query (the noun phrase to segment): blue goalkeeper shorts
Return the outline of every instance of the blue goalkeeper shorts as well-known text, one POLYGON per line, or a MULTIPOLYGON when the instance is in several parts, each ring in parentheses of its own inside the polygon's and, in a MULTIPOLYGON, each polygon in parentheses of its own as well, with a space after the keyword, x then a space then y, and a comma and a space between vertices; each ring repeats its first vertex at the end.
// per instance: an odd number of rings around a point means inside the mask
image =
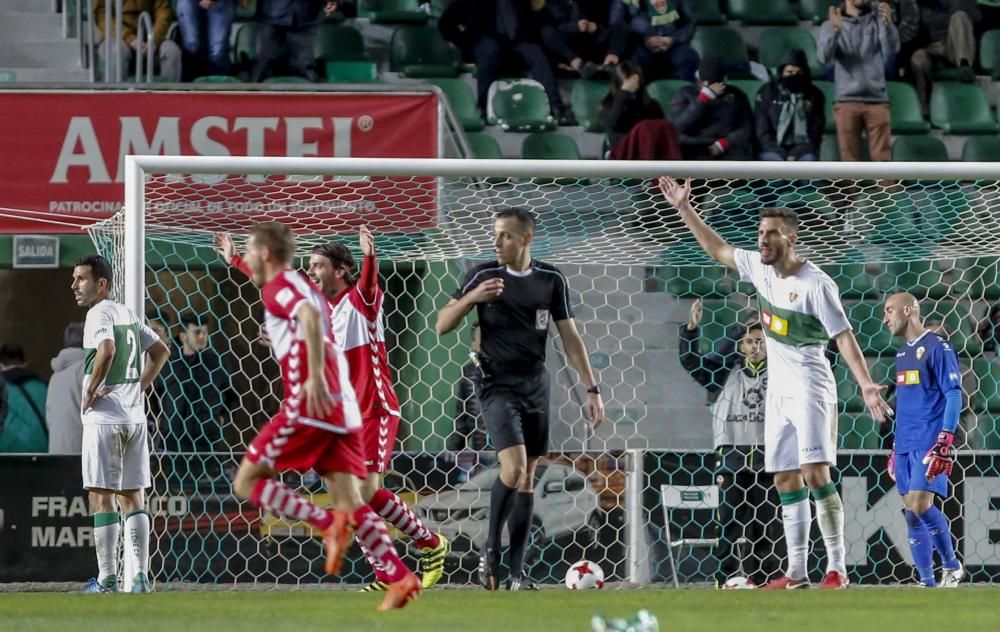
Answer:
POLYGON ((928 483, 926 477, 927 466, 922 463, 926 452, 918 452, 914 451, 906 453, 895 453, 894 457, 895 477, 898 490, 901 495, 905 495, 910 491, 930 491, 941 497, 947 497, 948 485, 948 477, 941 473, 928 483))

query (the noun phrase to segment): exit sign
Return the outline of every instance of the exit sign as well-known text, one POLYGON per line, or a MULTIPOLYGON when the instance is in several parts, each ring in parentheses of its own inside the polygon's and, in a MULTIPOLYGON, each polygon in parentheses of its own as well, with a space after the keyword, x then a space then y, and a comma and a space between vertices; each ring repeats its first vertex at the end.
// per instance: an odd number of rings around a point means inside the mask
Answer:
POLYGON ((13 239, 13 255, 12 268, 57 268, 59 264, 59 238, 50 236, 24 235, 15 235, 13 239))

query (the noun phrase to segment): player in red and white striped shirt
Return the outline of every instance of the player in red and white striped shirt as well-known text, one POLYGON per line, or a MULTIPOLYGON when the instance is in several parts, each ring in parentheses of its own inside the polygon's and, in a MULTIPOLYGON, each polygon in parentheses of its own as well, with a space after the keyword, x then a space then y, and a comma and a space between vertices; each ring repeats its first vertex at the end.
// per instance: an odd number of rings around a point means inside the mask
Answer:
MULTIPOLYGON (((373 236, 366 227, 359 230, 360 247, 363 257, 360 276, 353 278, 355 262, 349 248, 336 242, 315 247, 309 260, 308 276, 328 300, 332 314, 334 340, 347 356, 351 382, 358 396, 362 419, 364 451, 368 474, 362 486, 362 497, 387 521, 414 540, 421 553, 422 584, 425 589, 434 586, 443 576, 445 558, 449 550, 449 543, 442 535, 432 533, 396 494, 380 486, 382 475, 388 468, 396 438, 400 416, 399 400, 393 388, 385 341, 383 301, 384 293, 379 284, 378 269, 373 236)), ((377 560, 362 543, 362 549, 375 570, 376 578, 365 590, 385 590, 390 582, 377 560)), ((219 251, 231 265, 247 272, 231 241, 219 251)))
MULTIPOLYGON (((389 580, 388 592, 379 610, 399 609, 420 593, 420 583, 395 552, 383 522, 361 496, 360 481, 367 477, 361 435, 362 419, 343 353, 332 342, 329 304, 314 286, 290 268, 295 247, 293 231, 281 223, 269 222, 252 226, 244 265, 255 285, 260 287, 272 352, 281 367, 284 395, 280 410, 251 443, 234 480, 234 491, 255 505, 288 519, 306 521, 322 531, 327 555, 326 570, 330 575, 339 573, 343 556, 353 534, 379 564, 389 580), (277 473, 287 470, 305 471, 311 468, 325 480, 334 502, 333 512, 316 506, 279 481, 277 473)), ((216 239, 221 248, 229 236, 217 234, 216 239)))

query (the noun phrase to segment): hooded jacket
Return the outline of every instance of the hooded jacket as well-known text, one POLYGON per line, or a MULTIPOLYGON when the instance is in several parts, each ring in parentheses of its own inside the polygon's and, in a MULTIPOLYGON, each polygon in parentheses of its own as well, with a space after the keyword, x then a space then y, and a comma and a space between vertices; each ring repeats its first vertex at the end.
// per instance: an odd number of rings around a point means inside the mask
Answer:
POLYGON ((36 374, 24 368, 17 367, 4 371, 3 375, 7 383, 8 401, 8 411, 3 429, 0 433, 0 453, 45 453, 48 448, 47 429, 45 423, 45 405, 47 386, 36 374))
POLYGON ((756 96, 755 117, 755 128, 761 152, 773 152, 786 157, 791 154, 797 158, 810 153, 818 158, 825 124, 824 95, 812 82, 811 73, 805 53, 798 48, 789 51, 777 69, 777 76, 759 90, 756 96), (783 144, 777 137, 778 122, 782 106, 788 96, 781 86, 781 74, 788 64, 802 68, 805 86, 802 92, 806 116, 808 143, 798 144, 783 144))
POLYGON ((818 44, 818 56, 821 63, 834 63, 836 101, 853 101, 883 103, 888 101, 884 71, 884 57, 899 51, 900 43, 897 27, 891 22, 886 24, 874 8, 855 17, 843 14, 841 31, 836 32, 828 19, 821 27, 818 44))
POLYGON ((82 420, 81 416, 82 396, 82 386, 86 353, 83 348, 69 347, 63 349, 50 361, 53 373, 50 379, 45 405, 46 419, 49 430, 48 452, 54 454, 80 454, 82 449, 82 420))

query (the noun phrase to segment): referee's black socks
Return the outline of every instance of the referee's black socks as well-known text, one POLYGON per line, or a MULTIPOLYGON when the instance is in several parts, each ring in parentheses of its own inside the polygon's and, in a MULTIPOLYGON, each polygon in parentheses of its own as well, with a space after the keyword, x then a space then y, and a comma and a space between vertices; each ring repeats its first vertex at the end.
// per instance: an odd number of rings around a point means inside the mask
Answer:
POLYGON ((520 491, 515 494, 508 520, 508 526, 510 537, 510 571, 511 577, 516 578, 523 576, 523 564, 533 513, 533 492, 526 492, 520 491))
POLYGON ((516 493, 516 488, 507 487, 498 476, 493 485, 490 498, 490 507, 488 539, 486 545, 488 549, 492 549, 491 554, 493 556, 490 562, 495 564, 499 561, 503 527, 506 522, 514 504, 513 499, 516 493))

